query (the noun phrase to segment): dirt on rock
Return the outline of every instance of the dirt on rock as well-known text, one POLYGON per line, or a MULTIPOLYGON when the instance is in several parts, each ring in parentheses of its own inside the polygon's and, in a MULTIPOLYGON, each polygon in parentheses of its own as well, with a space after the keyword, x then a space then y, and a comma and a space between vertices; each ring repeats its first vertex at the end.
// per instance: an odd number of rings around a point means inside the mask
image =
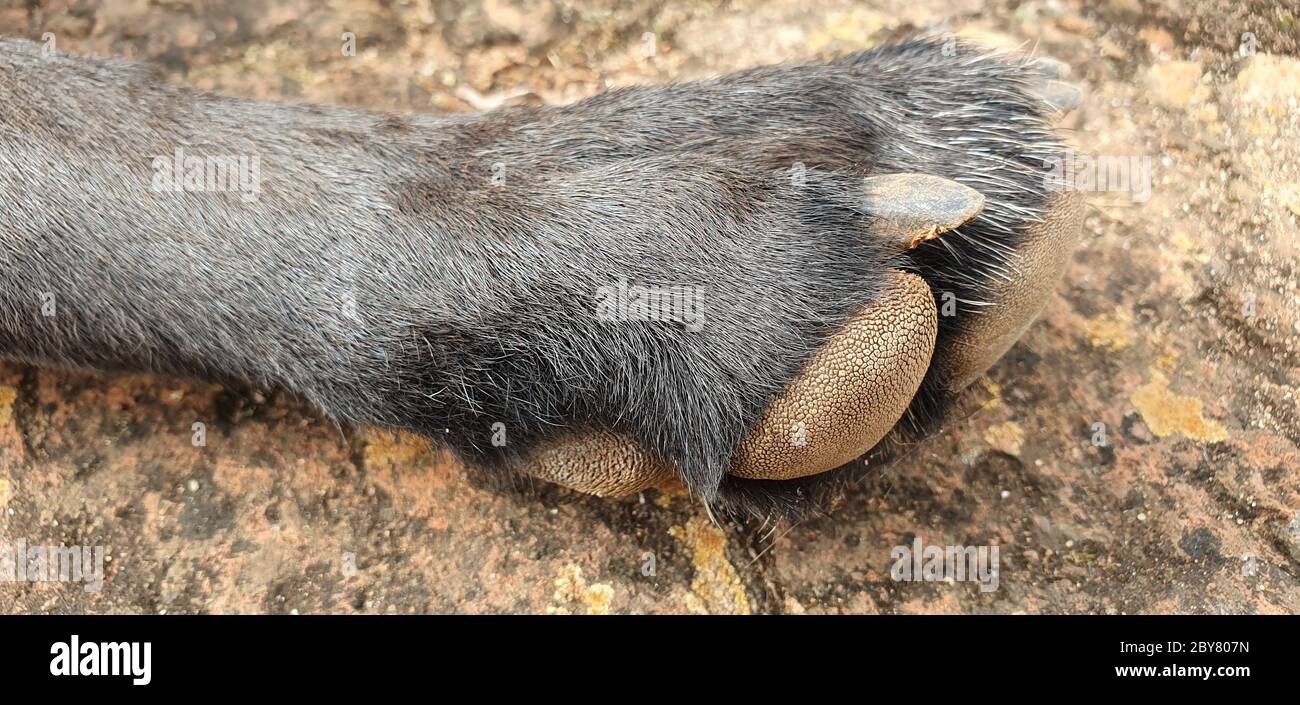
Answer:
POLYGON ((103 546, 106 556, 104 589, 94 593, 66 583, 0 582, 0 611, 64 613, 398 612, 1300 613, 1300 238, 1300 22, 1295 6, 1263 0, 1192 0, 1154 5, 1136 0, 785 0, 623 2, 618 0, 343 0, 39 2, 0 0, 0 33, 54 43, 58 49, 133 57, 159 64, 171 80, 235 95, 332 103, 395 111, 472 110, 513 102, 564 103, 616 86, 694 78, 759 64, 830 57, 917 33, 945 34, 1058 57, 1088 92, 1066 129, 1081 174, 1100 175, 1122 161, 1129 181, 1091 183, 1084 240, 1038 323, 980 383, 946 431, 861 483, 826 517, 780 526, 717 525, 687 495, 650 493, 622 500, 600 500, 548 486, 487 489, 422 439, 375 430, 340 430, 296 400, 194 381, 138 376, 112 378, 7 364, 0 367, 0 543, 103 546), (891 551, 919 537, 929 545, 997 545, 1002 566, 996 591, 968 582, 895 581, 891 551))

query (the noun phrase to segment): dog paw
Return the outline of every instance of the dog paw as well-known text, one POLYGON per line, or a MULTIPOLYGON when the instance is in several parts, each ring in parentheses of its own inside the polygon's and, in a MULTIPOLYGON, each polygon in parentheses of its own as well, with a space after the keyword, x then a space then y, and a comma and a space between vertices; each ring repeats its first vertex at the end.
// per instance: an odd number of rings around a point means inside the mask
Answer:
MULTIPOLYGON (((852 475, 845 470, 889 436, 915 438, 932 431, 947 406, 1020 338, 1058 283, 1081 225, 1081 199, 1051 183, 1047 168, 1064 151, 1051 122, 1081 99, 1059 61, 1030 61, 919 41, 873 49, 826 65, 764 68, 697 84, 620 91, 533 117, 525 131, 532 139, 529 155, 553 173, 614 173, 646 159, 678 176, 675 187, 652 177, 615 193, 570 185, 570 193, 640 200, 653 188, 672 190, 675 198, 641 205, 674 210, 679 218, 659 219, 653 235, 640 228, 624 235, 663 245, 629 250, 620 240, 602 243, 613 257, 643 257, 638 266, 608 261, 605 274, 670 282, 691 281, 709 292, 707 321, 699 332, 627 321, 597 329, 590 343, 620 353, 600 356, 608 381, 553 416, 555 428, 511 458, 511 466, 536 477, 604 497, 680 481, 714 507, 743 514, 797 513, 817 507, 852 475), (575 156, 556 131, 578 119, 598 136, 575 156), (690 191, 709 180, 717 190, 690 191)), ((524 148, 506 138, 481 156, 514 159, 524 148)))

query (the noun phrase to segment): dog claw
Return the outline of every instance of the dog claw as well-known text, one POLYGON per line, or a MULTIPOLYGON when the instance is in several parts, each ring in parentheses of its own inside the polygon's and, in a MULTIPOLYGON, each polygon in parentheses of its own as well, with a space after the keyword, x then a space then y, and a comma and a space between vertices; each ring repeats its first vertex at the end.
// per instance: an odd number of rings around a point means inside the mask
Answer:
POLYGON ((1079 106, 1082 101, 1083 94, 1082 89, 1073 84, 1057 80, 1049 80, 1040 85, 1036 91, 1037 96, 1058 112, 1067 112, 1079 106))
POLYGON ((925 241, 930 240, 971 220, 983 209, 985 197, 977 191, 950 179, 926 174, 910 173, 865 177, 863 183, 866 193, 863 203, 863 211, 874 219, 872 226, 873 232, 882 235, 899 244, 906 250, 913 249, 925 241))
POLYGON ((1070 65, 1058 59, 1046 56, 1037 58, 1031 63, 1041 70, 1044 74, 1052 78, 1059 79, 1064 79, 1068 77, 1072 70, 1070 65))

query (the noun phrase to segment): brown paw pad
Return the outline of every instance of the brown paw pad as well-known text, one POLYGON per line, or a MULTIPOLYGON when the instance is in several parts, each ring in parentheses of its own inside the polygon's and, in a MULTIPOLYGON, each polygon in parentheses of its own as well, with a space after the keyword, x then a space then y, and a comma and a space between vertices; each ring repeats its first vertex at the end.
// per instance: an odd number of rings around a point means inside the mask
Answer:
MULTIPOLYGON (((894 271, 879 299, 854 317, 815 354, 802 373, 775 398, 737 454, 730 474, 751 479, 792 479, 831 470, 869 450, 896 424, 915 394, 929 366, 937 330, 937 314, 930 288, 916 275, 894 271)), ((627 437, 603 429, 569 435, 532 455, 528 471, 535 477, 598 496, 626 495, 674 481, 675 474, 668 465, 627 437)))

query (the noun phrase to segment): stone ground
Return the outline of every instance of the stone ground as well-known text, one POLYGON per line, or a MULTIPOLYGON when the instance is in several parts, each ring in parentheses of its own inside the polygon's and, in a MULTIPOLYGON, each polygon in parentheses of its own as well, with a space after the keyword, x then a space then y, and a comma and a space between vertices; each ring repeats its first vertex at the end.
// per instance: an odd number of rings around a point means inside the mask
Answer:
POLYGON ((764 529, 714 524, 683 495, 661 494, 607 502, 544 486, 505 494, 474 486, 459 467, 417 439, 373 431, 340 431, 294 401, 197 382, 139 376, 112 378, 0 365, 0 543, 102 545, 108 550, 107 581, 99 594, 60 584, 0 583, 0 610, 11 612, 334 612, 1239 613, 1300 613, 1300 321, 1296 270, 1300 208, 1300 19, 1279 2, 1227 0, 1169 2, 1042 0, 737 1, 489 0, 477 6, 436 0, 0 2, 0 33, 38 38, 50 31, 58 48, 134 56, 160 64, 174 80, 233 94, 337 103, 391 110, 469 110, 508 100, 566 102, 617 85, 694 77, 773 61, 827 57, 921 31, 952 32, 998 46, 1029 45, 1071 63, 1089 91, 1069 135, 1079 154, 1150 157, 1150 191, 1094 193, 1083 244, 1041 319, 972 394, 968 413, 902 461, 873 475, 824 518, 764 529), (1002 566, 999 589, 984 594, 972 583, 893 582, 890 549, 919 535, 929 544, 998 544, 1002 566), (358 38, 355 57, 339 51, 345 30, 358 38), (191 444, 194 422, 207 424, 206 446, 191 444))

